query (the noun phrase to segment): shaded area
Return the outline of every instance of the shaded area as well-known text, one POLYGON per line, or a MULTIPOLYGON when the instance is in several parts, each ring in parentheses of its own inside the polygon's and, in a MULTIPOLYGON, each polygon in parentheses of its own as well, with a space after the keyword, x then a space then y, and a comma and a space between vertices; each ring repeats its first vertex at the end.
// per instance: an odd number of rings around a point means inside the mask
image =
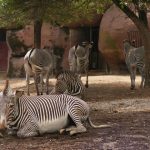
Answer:
MULTIPOLYGON (((150 112, 148 108, 148 110, 140 109, 142 111, 136 111, 139 110, 135 108, 133 113, 131 110, 133 109, 122 111, 122 112, 116 109, 109 111, 105 110, 103 104, 107 102, 110 106, 113 102, 120 103, 117 108, 126 108, 125 104, 130 108, 130 100, 140 104, 135 106, 141 105, 142 109, 142 101, 146 106, 146 102, 150 97, 149 89, 139 89, 139 76, 137 79, 137 83, 136 90, 130 90, 130 83, 129 76, 98 76, 89 76, 89 87, 86 91, 86 96, 85 101, 93 105, 91 113, 91 120, 96 124, 110 124, 113 126, 109 128, 94 129, 88 126, 87 125, 88 132, 84 133, 73 136, 66 134, 61 135, 57 133, 53 134, 46 134, 42 136, 38 137, 31 138, 25 139, 20 139, 16 137, 10 137, 0 138, 0 150, 19 150, 21 147, 21 150, 57 150, 150 150, 150 118, 149 120, 150 112), (103 106, 96 106, 101 109, 93 109, 93 106, 98 104, 103 106), (141 103, 140 100, 136 101, 137 99, 141 99, 141 103)), ((10 82, 15 89, 25 88, 25 83, 24 79, 12 79, 10 82)), ((55 80, 51 80, 51 86, 52 86, 55 80)), ((34 88, 31 88, 33 93, 35 92, 34 88)), ((33 83, 30 87, 34 87, 33 83)), ((0 83, 4 83, 2 80, 0 83)), ((83 80, 84 83, 84 77, 83 80)))
POLYGON ((87 150, 96 149, 103 150, 107 149, 132 150, 146 150, 150 149, 149 140, 150 130, 149 132, 150 124, 149 117, 150 113, 146 112, 134 113, 128 113, 124 114, 124 113, 105 114, 101 113, 98 111, 92 113, 93 119, 91 119, 95 122, 100 123, 106 123, 108 122, 114 125, 111 128, 95 129, 88 127, 88 132, 86 133, 79 134, 75 136, 70 137, 69 135, 49 134, 45 135, 42 137, 37 137, 25 139, 19 139, 15 137, 8 137, 4 139, 0 139, 0 149, 3 150, 9 149, 10 150, 17 150, 21 148, 23 150, 33 149, 44 150, 49 150, 47 149, 56 150, 58 149, 63 150, 69 149, 72 150, 80 150, 78 149, 87 150))

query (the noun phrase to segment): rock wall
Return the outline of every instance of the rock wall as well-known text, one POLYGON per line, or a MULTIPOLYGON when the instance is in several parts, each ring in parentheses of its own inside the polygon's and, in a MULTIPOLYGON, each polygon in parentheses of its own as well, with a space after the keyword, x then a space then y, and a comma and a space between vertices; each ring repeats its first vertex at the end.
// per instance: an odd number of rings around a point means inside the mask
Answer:
MULTIPOLYGON (((33 25, 26 25, 24 29, 15 31, 8 31, 9 35, 8 38, 9 44, 11 48, 11 57, 9 63, 9 67, 8 76, 13 77, 21 77, 25 76, 23 66, 23 58, 27 51, 35 46, 32 44, 34 43, 33 40, 34 32, 33 25), (19 62, 19 66, 18 64, 19 62)), ((66 32, 64 28, 54 27, 51 25, 47 23, 44 23, 42 27, 41 38, 41 47, 47 46, 51 47, 54 42, 55 46, 59 47, 64 50, 64 55, 66 58, 67 53, 66 53, 69 48, 68 47, 69 41, 68 43, 69 37, 69 33, 66 32)), ((65 59, 63 59, 63 61, 62 65, 66 68, 68 65, 67 60, 65 59)))

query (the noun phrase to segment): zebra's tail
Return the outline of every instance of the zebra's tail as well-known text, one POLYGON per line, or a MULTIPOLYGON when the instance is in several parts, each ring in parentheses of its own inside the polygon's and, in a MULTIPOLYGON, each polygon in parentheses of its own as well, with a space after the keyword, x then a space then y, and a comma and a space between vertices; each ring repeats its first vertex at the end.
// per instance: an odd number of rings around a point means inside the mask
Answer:
POLYGON ((87 120, 91 127, 96 128, 104 128, 111 127, 111 125, 104 124, 102 125, 94 125, 88 116, 87 120))

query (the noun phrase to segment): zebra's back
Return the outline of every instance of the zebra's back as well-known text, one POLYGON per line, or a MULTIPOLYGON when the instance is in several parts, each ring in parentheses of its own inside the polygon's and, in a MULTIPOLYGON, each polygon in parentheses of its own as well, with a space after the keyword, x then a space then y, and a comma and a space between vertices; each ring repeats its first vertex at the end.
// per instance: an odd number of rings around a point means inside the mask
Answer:
POLYGON ((136 48, 134 48, 129 51, 127 56, 126 57, 126 61, 127 65, 132 65, 133 64, 137 65, 138 69, 140 67, 141 69, 144 65, 144 59, 145 55, 144 48, 142 45, 142 47, 136 48))
POLYGON ((57 88, 59 92, 57 93, 63 93, 67 90, 69 95, 76 96, 81 96, 83 98, 85 92, 85 88, 83 84, 81 79, 78 74, 74 73, 71 71, 64 71, 57 76, 56 86, 55 84, 56 90, 57 88))

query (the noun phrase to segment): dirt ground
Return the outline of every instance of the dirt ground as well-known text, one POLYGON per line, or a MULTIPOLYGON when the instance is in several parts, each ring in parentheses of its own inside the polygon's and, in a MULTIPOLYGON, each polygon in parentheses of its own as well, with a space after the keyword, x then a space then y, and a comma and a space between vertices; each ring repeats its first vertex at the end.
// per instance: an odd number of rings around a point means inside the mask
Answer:
MULTIPOLYGON (((42 136, 24 139, 20 139, 16 137, 12 137, 8 136, 0 139, 0 150, 150 150, 150 118, 149 120, 150 112, 150 94, 149 89, 140 89, 139 86, 140 81, 140 77, 137 77, 137 83, 136 90, 130 90, 130 80, 128 75, 121 76, 111 75, 97 75, 89 77, 89 87, 86 91, 86 96, 85 101, 87 101, 91 107, 91 115, 92 121, 96 124, 109 124, 112 126, 109 128, 94 129, 87 125, 87 132, 73 136, 66 134, 61 135, 57 133, 51 134, 46 134, 42 136)), ((25 89, 25 79, 11 79, 10 81, 11 85, 15 90, 20 88, 25 89)), ((0 89, 2 89, 5 80, 0 80, 0 89)), ((52 86, 55 80, 51 80, 52 86)), ((83 77, 83 83, 85 80, 83 77)), ((33 87, 32 90, 34 92, 33 87)))

